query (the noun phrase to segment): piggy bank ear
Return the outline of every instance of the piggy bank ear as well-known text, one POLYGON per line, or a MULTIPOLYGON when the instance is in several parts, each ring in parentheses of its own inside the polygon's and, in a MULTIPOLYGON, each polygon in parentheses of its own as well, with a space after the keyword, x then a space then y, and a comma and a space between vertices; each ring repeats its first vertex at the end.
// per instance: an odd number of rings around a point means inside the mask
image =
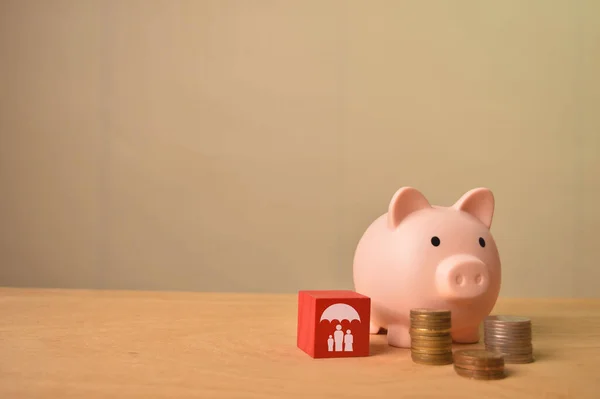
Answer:
POLYGON ((394 229, 409 215, 416 211, 432 207, 423 194, 414 188, 410 187, 403 187, 394 194, 389 205, 388 214, 388 227, 394 229))
POLYGON ((469 191, 462 196, 453 206, 455 208, 468 213, 480 220, 488 229, 491 227, 495 203, 494 197, 491 191, 486 188, 477 188, 469 191))

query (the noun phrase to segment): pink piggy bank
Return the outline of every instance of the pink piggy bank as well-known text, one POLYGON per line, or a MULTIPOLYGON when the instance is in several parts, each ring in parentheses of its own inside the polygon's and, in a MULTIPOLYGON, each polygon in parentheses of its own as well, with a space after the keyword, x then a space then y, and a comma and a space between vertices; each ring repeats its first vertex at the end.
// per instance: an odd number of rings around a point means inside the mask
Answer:
POLYGON ((494 207, 494 198, 492 192, 485 188, 478 188, 468 191, 451 207, 432 206, 421 192, 411 187, 403 187, 393 195, 387 212, 375 220, 367 229, 357 245, 353 267, 355 292, 371 297, 371 312, 370 333, 375 334, 382 328, 386 328, 388 345, 409 349, 411 341, 409 333, 411 308, 441 308, 450 310, 452 322, 451 334, 454 342, 463 343, 475 343, 479 341, 479 324, 492 310, 499 294, 501 282, 501 264, 497 247, 490 231, 494 207))

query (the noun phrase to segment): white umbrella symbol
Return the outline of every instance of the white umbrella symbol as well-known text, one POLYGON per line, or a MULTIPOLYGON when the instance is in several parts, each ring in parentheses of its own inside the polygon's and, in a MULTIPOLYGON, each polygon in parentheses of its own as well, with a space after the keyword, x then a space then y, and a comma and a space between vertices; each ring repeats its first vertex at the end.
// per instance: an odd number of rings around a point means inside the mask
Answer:
POLYGON ((331 305, 324 310, 321 316, 320 321, 327 320, 329 321, 336 320, 340 321, 345 320, 351 321, 356 320, 361 321, 358 313, 352 306, 342 303, 338 303, 331 305))

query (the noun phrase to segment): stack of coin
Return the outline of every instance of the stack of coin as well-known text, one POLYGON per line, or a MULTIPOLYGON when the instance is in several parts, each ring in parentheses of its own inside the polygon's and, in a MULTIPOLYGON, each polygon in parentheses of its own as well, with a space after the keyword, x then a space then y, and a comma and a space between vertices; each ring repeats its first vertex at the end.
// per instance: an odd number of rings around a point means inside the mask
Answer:
POLYGON ((410 315, 411 357, 415 363, 431 365, 444 365, 453 363, 452 350, 452 339, 450 334, 451 324, 451 312, 448 310, 424 309, 411 309, 410 315))
POLYGON ((482 380, 493 380, 505 378, 504 367, 504 359, 502 354, 492 352, 480 349, 474 349, 472 350, 459 350, 454 353, 454 370, 459 375, 468 378, 482 380))
POLYGON ((505 363, 528 363, 533 362, 533 352, 531 326, 531 320, 525 317, 492 315, 487 317, 484 321, 484 342, 486 350, 504 354, 505 363))

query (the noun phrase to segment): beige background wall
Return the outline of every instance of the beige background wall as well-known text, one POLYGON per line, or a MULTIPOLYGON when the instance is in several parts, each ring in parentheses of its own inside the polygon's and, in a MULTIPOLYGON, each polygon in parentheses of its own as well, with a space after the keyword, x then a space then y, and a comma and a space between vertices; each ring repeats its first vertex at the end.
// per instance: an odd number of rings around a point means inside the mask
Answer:
POLYGON ((489 186, 496 194, 497 206, 493 227, 504 265, 503 296, 599 296, 600 272, 597 253, 600 227, 600 112, 600 2, 592 1, 258 1, 0 0, 0 285, 95 288, 289 292, 305 288, 352 288, 351 265, 354 247, 367 225, 385 210, 393 192, 404 184, 420 188, 435 204, 450 205, 469 188, 489 186))

